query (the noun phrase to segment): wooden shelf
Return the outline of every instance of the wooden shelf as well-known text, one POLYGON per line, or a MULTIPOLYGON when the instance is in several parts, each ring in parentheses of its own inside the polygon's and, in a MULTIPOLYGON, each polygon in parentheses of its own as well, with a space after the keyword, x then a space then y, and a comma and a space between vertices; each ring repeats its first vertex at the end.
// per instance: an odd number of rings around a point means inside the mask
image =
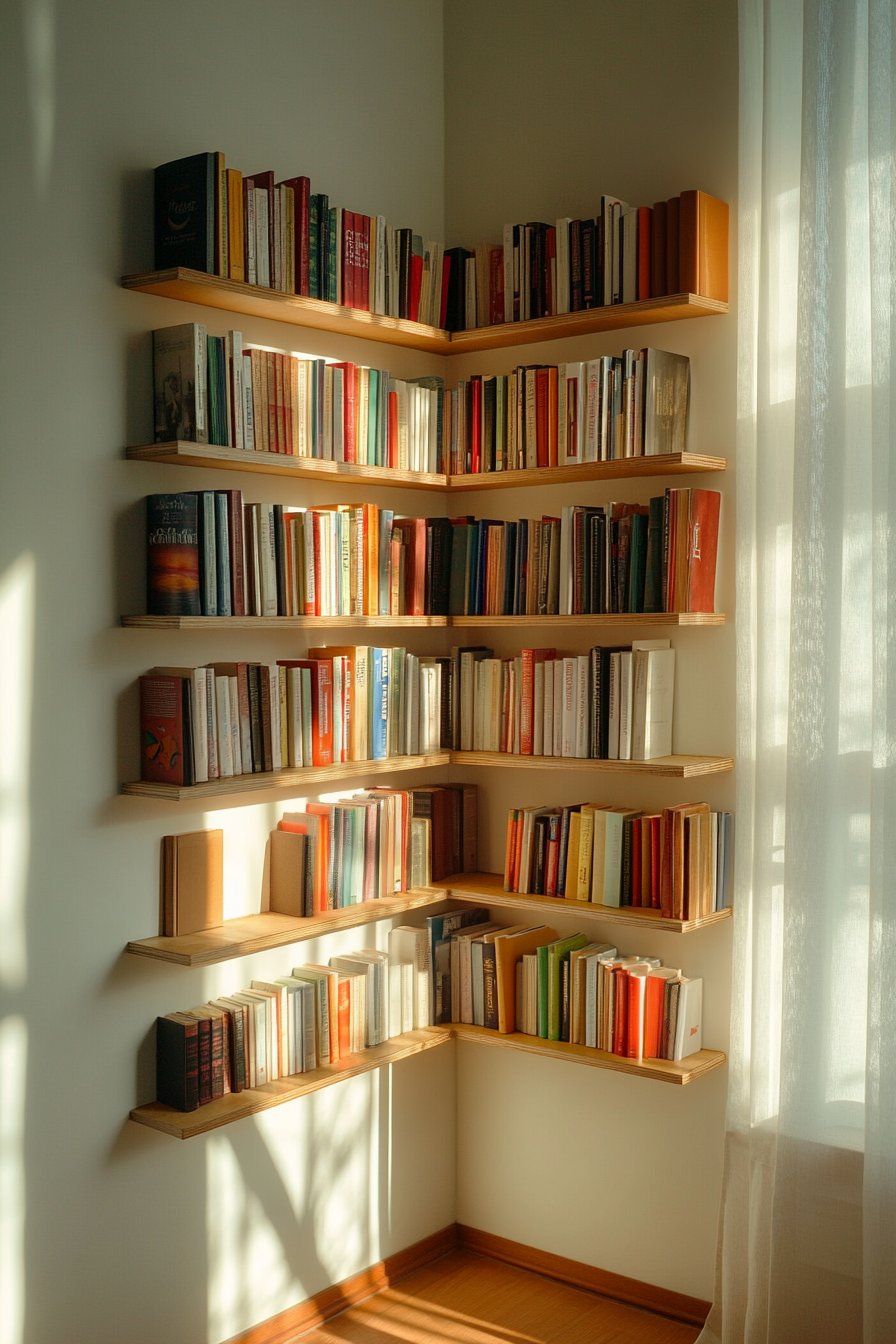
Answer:
POLYGON ((550 1041, 520 1033, 500 1034, 490 1029, 466 1025, 454 1024, 450 1029, 458 1040, 502 1048, 510 1048, 528 1053, 625 1073, 662 1082, 685 1085, 721 1066, 727 1060, 724 1052, 706 1049, 696 1052, 680 1062, 654 1059, 634 1060, 589 1047, 560 1041, 550 1041))
POLYGON ((447 619, 449 627, 488 627, 500 629, 506 627, 586 628, 618 628, 648 626, 705 626, 712 627, 724 625, 726 621, 725 613, 616 613, 553 615, 522 615, 500 616, 481 615, 467 616, 452 616, 447 619))
POLYGON ((653 626, 712 627, 725 625, 725 613, 607 613, 603 614, 484 616, 298 616, 293 617, 125 615, 120 618, 122 628, 189 630, 236 629, 255 630, 370 628, 465 628, 480 627, 609 628, 653 626))
POLYGON ((447 490, 448 477, 440 473, 425 473, 399 469, 338 462, 259 451, 250 452, 226 446, 198 444, 184 440, 127 447, 125 453, 129 460, 197 467, 207 467, 304 479, 321 479, 331 482, 435 491, 447 490))
POLYGON ((727 314, 727 303, 690 294, 679 294, 516 323, 508 323, 451 334, 423 324, 382 316, 327 302, 242 283, 182 267, 122 277, 125 288, 251 316, 271 319, 297 326, 416 349, 440 355, 463 354, 679 320, 727 314))
POLYGON ((450 1031, 443 1028, 432 1028, 412 1032, 358 1053, 334 1065, 327 1065, 310 1072, 281 1079, 258 1088, 227 1095, 190 1112, 182 1112, 156 1101, 133 1109, 129 1117, 137 1123, 181 1139, 186 1139, 307 1095, 338 1082, 402 1061, 427 1050, 441 1046, 451 1039, 450 1031))
POLYGON ((319 330, 443 355, 450 353, 448 334, 442 330, 418 323, 373 314, 336 304, 239 282, 181 267, 166 270, 122 277, 121 285, 127 289, 162 296, 246 315, 270 319, 313 330, 319 330))
POLYGON ((640 774, 667 778, 686 779, 727 772, 733 768, 733 759, 729 757, 686 755, 675 754, 646 761, 614 760, 583 758, 528 756, 497 752, 451 751, 450 764, 519 769, 547 769, 551 770, 640 774))
POLYGON ((545 468, 524 469, 448 475, 447 483, 450 492, 462 492, 529 487, 543 488, 548 485, 581 483, 593 481, 692 473, 721 472, 727 470, 726 458, 685 452, 671 454, 642 456, 597 462, 589 462, 545 468))
POLYGON ((232 777, 186 786, 151 782, 139 780, 122 784, 122 794, 178 802, 218 798, 227 798, 276 789, 289 789, 293 791, 354 777, 360 774, 384 774, 442 766, 450 763, 450 753, 439 752, 426 755, 392 757, 385 760, 359 761, 324 767, 293 768, 232 777))
POLYGON ((199 932, 175 937, 156 936, 128 942, 125 950, 130 953, 189 967, 209 965, 300 942, 386 919, 408 911, 443 903, 450 894, 439 886, 365 902, 303 918, 265 912, 234 918, 217 927, 199 932))
POLYGON ((255 616, 193 616, 133 615, 121 617, 121 625, 126 628, 197 630, 226 629, 266 630, 305 629, 312 630, 354 628, 444 628, 452 622, 447 616, 276 616, 265 617, 255 616))
POLYGON ((434 885, 442 890, 446 898, 500 907, 531 909, 548 919, 557 914, 574 915, 589 921, 623 924, 640 928, 675 933, 688 933, 723 922, 731 917, 732 909, 726 908, 700 919, 665 918, 657 910, 632 907, 614 907, 558 897, 507 892, 503 889, 503 875, 487 873, 459 874, 434 885))
POLYGON ((364 1050, 339 1063, 220 1098, 190 1112, 182 1112, 156 1101, 132 1109, 129 1117, 137 1123, 181 1139, 187 1139, 307 1095, 338 1082, 390 1065, 444 1044, 452 1039, 516 1050, 678 1085, 686 1084, 721 1066, 726 1058, 723 1052, 704 1049, 677 1063, 661 1060, 632 1060, 584 1046, 546 1040, 518 1033, 503 1035, 489 1029, 458 1024, 413 1031, 379 1046, 364 1050))
POLYGON ((726 458, 686 452, 544 468, 448 475, 340 462, 259 451, 251 452, 221 445, 202 445, 186 441, 172 441, 126 447, 127 460, 226 470, 389 488, 404 488, 452 493, 579 483, 594 481, 725 471, 727 466, 726 458))

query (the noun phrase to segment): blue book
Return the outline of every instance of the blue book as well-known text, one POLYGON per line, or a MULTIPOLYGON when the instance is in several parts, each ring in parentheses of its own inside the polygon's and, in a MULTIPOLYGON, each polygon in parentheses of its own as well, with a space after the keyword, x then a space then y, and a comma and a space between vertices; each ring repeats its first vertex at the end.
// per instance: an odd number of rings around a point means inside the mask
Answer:
POLYGON ((380 615, 390 615, 391 580, 391 537, 395 511, 381 507, 379 519, 379 563, 378 586, 378 609, 380 615))
POLYGON ((378 760, 386 759, 388 743, 389 655, 389 650, 371 645, 369 659, 369 702, 370 710, 369 733, 369 759, 378 760))

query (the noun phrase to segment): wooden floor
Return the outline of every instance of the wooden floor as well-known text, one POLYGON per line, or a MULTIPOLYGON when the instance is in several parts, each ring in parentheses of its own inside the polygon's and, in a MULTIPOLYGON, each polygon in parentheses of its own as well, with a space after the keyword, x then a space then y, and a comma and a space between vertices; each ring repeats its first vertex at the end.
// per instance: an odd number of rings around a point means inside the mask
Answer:
POLYGON ((700 1329, 652 1314, 464 1250, 456 1250, 432 1264, 411 1273, 392 1286, 301 1337, 301 1344, 466 1344, 692 1344, 700 1329))

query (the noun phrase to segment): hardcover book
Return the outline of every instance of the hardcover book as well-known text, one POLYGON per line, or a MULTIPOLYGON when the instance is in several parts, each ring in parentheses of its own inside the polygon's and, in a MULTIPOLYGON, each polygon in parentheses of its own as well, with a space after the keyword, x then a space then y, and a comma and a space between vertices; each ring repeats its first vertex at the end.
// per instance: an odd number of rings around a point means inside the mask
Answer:
POLYGON ((156 167, 154 175, 154 212, 155 268, 161 270, 176 267, 183 267, 213 274, 216 268, 216 240, 215 227, 218 186, 218 158, 224 158, 210 151, 179 159, 156 167))
POLYGON ((146 597, 147 613, 151 615, 200 615, 200 581, 197 495, 193 492, 172 493, 146 496, 146 532, 147 538, 146 597))
POLYGON ((154 438, 156 442, 184 441, 204 443, 209 442, 209 424, 207 406, 207 381, 208 377, 207 330, 202 323, 186 323, 153 331, 154 438))

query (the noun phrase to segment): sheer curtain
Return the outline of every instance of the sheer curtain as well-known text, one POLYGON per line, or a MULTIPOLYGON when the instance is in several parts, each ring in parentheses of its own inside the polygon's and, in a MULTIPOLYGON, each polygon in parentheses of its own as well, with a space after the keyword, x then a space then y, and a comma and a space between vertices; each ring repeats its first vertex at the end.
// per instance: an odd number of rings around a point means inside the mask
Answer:
POLYGON ((715 1299, 701 1344, 881 1344, 896 1339, 896 512, 896 475, 891 404, 896 348, 896 124, 893 0, 740 0, 740 23, 739 375, 737 456, 739 713, 735 941, 728 1128, 715 1299))

